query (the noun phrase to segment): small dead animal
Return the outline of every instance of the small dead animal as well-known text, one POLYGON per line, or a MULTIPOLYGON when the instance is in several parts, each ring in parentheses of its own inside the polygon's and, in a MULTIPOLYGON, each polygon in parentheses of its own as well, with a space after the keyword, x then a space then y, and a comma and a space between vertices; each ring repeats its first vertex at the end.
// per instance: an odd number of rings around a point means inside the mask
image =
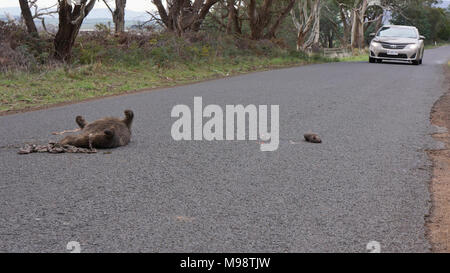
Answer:
POLYGON ((125 118, 121 119, 112 117, 108 117, 89 123, 81 116, 77 116, 75 120, 80 128, 72 130, 65 130, 61 132, 53 132, 54 135, 61 135, 68 133, 81 131, 78 135, 71 135, 67 136, 58 142, 51 142, 47 145, 43 145, 27 144, 17 152, 20 154, 41 153, 45 152, 52 153, 97 153, 96 148, 113 148, 126 145, 129 143, 131 136, 131 126, 134 115, 131 110, 124 110, 125 118))
POLYGON ((314 133, 306 133, 308 134, 304 134, 305 141, 313 143, 321 143, 322 141, 319 135, 318 135, 314 133))
POLYGON ((82 148, 87 148, 91 149, 95 148, 106 149, 127 145, 129 143, 131 136, 131 127, 134 115, 133 111, 129 110, 124 110, 125 118, 122 119, 113 117, 108 117, 89 123, 81 116, 77 116, 75 120, 80 128, 80 133, 76 135, 69 135, 60 140, 59 144, 64 145, 69 145, 82 148))

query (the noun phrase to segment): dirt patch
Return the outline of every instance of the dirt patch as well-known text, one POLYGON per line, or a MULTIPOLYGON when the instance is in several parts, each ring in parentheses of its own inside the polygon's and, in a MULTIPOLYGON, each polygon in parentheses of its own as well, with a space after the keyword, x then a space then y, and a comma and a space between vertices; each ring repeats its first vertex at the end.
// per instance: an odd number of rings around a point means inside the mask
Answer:
POLYGON ((434 104, 431 114, 431 121, 433 125, 441 127, 438 133, 433 134, 433 138, 445 144, 445 148, 441 150, 433 150, 427 152, 433 163, 432 179, 430 185, 430 190, 432 197, 432 206, 431 213, 427 221, 428 237, 432 245, 432 252, 443 252, 450 253, 450 132, 450 67, 446 65, 445 69, 446 73, 446 79, 445 83, 449 90, 434 104))

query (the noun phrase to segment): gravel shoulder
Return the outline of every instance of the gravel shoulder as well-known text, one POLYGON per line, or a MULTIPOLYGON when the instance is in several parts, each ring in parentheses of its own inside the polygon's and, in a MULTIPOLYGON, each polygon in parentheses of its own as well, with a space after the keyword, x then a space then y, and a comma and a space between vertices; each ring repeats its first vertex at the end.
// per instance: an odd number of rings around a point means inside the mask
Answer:
POLYGON ((448 90, 435 104, 431 113, 431 121, 433 125, 438 126, 437 132, 433 134, 433 138, 441 142, 446 146, 442 149, 428 151, 429 156, 433 163, 432 178, 430 185, 430 192, 432 196, 432 203, 431 214, 427 223, 429 239, 432 245, 432 252, 450 252, 450 238, 449 236, 450 226, 450 139, 449 128, 450 130, 450 66, 446 66, 446 78, 445 85, 448 86, 448 90))

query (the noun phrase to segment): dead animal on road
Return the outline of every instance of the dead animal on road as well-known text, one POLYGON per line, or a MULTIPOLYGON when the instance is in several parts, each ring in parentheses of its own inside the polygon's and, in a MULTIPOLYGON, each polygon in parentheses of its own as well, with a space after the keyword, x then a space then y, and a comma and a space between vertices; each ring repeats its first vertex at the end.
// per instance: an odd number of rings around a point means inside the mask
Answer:
POLYGON ((19 154, 42 153, 85 153, 89 154, 98 152, 95 148, 113 148, 126 145, 129 143, 131 136, 131 126, 134 115, 131 110, 124 110, 125 118, 123 119, 109 117, 98 120, 88 124, 83 117, 79 116, 76 117, 76 122, 80 128, 73 130, 67 130, 60 132, 54 132, 51 134, 61 135, 66 133, 82 131, 77 135, 70 135, 57 142, 52 141, 45 145, 27 144, 18 151, 19 154))
POLYGON ((131 138, 131 127, 134 115, 133 110, 124 110, 125 118, 121 119, 113 117, 108 117, 89 123, 81 116, 77 116, 75 120, 81 130, 80 134, 67 136, 59 142, 62 145, 69 145, 82 148, 87 148, 91 149, 96 148, 104 149, 117 147, 127 145, 131 138))
POLYGON ((305 141, 313 143, 321 143, 322 141, 319 135, 318 135, 314 133, 307 133, 305 134, 304 135, 305 141))

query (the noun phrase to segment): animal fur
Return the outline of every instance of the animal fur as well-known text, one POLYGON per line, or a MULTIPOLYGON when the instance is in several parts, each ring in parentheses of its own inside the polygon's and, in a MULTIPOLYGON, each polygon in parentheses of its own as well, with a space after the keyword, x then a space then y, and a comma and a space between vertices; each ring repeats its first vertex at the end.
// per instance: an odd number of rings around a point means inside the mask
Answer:
POLYGON ((108 117, 89 123, 81 116, 76 116, 76 122, 81 130, 80 134, 67 136, 60 141, 60 145, 70 145, 82 148, 98 148, 102 149, 113 148, 126 145, 128 144, 131 138, 131 127, 134 115, 133 111, 129 110, 124 110, 125 118, 121 119, 113 117, 108 117))

